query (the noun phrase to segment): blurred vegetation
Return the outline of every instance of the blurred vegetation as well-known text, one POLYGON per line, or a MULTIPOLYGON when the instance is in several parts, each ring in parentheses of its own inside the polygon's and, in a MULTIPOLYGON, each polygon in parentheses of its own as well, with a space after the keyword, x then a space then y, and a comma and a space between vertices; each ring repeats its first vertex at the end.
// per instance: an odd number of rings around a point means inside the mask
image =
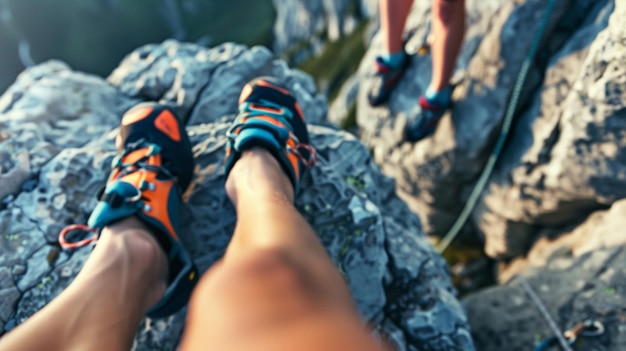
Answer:
POLYGON ((299 65, 299 68, 309 73, 315 77, 321 89, 328 97, 330 102, 335 98, 344 82, 357 71, 360 62, 366 51, 365 32, 368 22, 362 21, 353 33, 334 42, 329 42, 324 48, 322 53, 305 61, 299 65))
POLYGON ((17 48, 18 46, 18 42, 16 36, 11 31, 8 25, 0 22, 0 50, 2 57, 0 60, 0 95, 14 79, 16 74, 21 71, 23 67, 19 60, 17 48))
POLYGON ((139 46, 148 43, 160 42, 168 38, 214 45, 227 41, 234 41, 249 45, 263 45, 271 47, 273 26, 275 13, 271 0, 231 0, 225 1, 209 0, 68 0, 61 1, 45 0, 0 0, 0 51, 3 55, 0 61, 0 91, 4 90, 23 68, 18 53, 18 42, 23 40, 29 43, 31 57, 37 63, 53 58, 65 61, 74 69, 106 76, 119 64, 123 57, 139 46))
MULTIPOLYGON (((298 68, 312 75, 315 79, 321 92, 327 96, 330 103, 337 97, 341 88, 347 79, 351 77, 357 71, 361 61, 367 49, 367 44, 365 36, 367 28, 370 23, 367 21, 362 21, 353 33, 334 42, 329 42, 324 48, 321 54, 310 58, 298 65, 298 68)), ((351 106, 348 117, 341 126, 344 130, 350 130, 356 126, 356 106, 351 106)))

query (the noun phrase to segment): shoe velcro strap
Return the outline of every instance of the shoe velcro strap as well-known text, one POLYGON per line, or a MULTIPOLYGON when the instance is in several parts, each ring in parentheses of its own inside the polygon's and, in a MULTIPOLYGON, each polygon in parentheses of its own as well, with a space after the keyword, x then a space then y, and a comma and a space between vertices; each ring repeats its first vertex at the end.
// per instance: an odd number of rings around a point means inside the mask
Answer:
POLYGON ((119 194, 115 193, 108 193, 100 200, 109 203, 112 208, 117 208, 121 206, 124 202, 126 202, 127 197, 121 196, 119 194))
MULTIPOLYGON (((279 144, 283 144, 287 141, 290 136, 289 130, 285 127, 280 127, 267 121, 257 118, 252 118, 247 120, 243 123, 235 126, 235 129, 239 129, 238 133, 246 129, 252 128, 261 129, 265 130, 269 132, 275 137, 279 144)), ((233 136, 236 137, 236 135, 233 136)))

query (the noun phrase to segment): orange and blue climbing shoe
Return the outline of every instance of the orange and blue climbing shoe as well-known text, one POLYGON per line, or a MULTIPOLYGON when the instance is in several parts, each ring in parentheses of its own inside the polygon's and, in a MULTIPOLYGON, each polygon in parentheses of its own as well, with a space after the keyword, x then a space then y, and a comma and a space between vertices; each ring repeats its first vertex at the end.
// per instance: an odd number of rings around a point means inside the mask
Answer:
MULTIPOLYGON (((168 288, 163 298, 148 311, 147 315, 155 319, 169 316, 185 306, 198 279, 197 270, 189 255, 179 241, 179 211, 182 201, 182 194, 190 185, 193 173, 194 163, 190 142, 185 130, 170 109, 156 103, 142 103, 129 110, 122 118, 118 143, 123 149, 113 160, 111 174, 95 208, 88 221, 88 227, 98 231, 108 225, 130 216, 136 216, 151 228, 152 233, 166 254, 169 262, 168 288)), ((65 239, 65 232, 60 237, 61 247, 73 247, 65 239)))
POLYGON ((303 113, 297 101, 287 89, 279 85, 273 78, 261 77, 251 81, 244 86, 239 99, 239 113, 228 133, 228 141, 226 149, 226 176, 228 174, 243 152, 254 147, 261 147, 266 149, 276 158, 293 185, 294 194, 298 192, 300 178, 304 167, 312 167, 316 161, 316 153, 309 143, 309 137, 303 113))

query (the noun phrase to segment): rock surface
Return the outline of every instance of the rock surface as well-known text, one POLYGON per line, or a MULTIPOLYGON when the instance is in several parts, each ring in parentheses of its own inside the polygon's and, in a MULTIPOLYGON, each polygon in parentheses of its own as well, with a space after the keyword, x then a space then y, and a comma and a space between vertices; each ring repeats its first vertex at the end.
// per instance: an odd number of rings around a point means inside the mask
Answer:
MULTIPOLYGON (((622 156, 625 77, 624 28, 625 4, 609 0, 555 0, 554 5, 522 94, 515 123, 501 159, 465 230, 477 230, 486 239, 486 252, 497 259, 510 259, 526 252, 540 227, 557 227, 623 197, 624 161, 622 156)), ((402 142, 402 132, 407 120, 418 114, 417 99, 429 84, 431 67, 430 55, 414 55, 411 66, 386 106, 372 109, 367 102, 367 92, 372 83, 373 57, 383 50, 380 35, 375 37, 355 79, 351 81, 330 112, 341 114, 328 119, 338 123, 352 107, 348 105, 357 88, 356 111, 359 137, 373 153, 375 162, 380 165, 384 173, 396 179, 398 193, 421 218, 426 234, 444 235, 461 211, 492 150, 500 131, 508 101, 521 67, 550 2, 542 0, 508 1, 467 1, 467 34, 453 81, 458 83, 453 96, 455 103, 453 110, 444 117, 433 135, 417 143, 402 142)), ((406 47, 411 51, 420 46, 427 36, 430 11, 428 2, 416 2, 408 20, 407 31, 413 33, 406 47)))
POLYGON ((319 52, 327 40, 334 41, 345 35, 352 33, 361 19, 374 17, 377 13, 377 0, 273 0, 277 15, 274 27, 274 52, 280 55, 290 52, 288 56, 292 57, 294 62, 299 62, 319 52))
POLYGON ((159 45, 146 45, 132 52, 109 77, 108 81, 126 95, 143 100, 157 101, 175 106, 178 116, 189 125, 211 122, 237 110, 237 97, 244 84, 253 78, 264 75, 271 75, 284 81, 286 86, 293 92, 307 114, 307 119, 313 123, 319 123, 324 120, 327 109, 326 99, 320 95, 311 96, 311 92, 315 90, 315 84, 312 78, 300 71, 289 69, 284 61, 274 60, 271 52, 263 47, 257 47, 247 50, 244 46, 227 43, 210 50, 194 44, 167 41, 159 45))
MULTIPOLYGON (((626 32, 623 25, 626 15, 626 3, 618 1, 556 0, 522 94, 511 135, 466 230, 476 229, 486 240, 485 250, 490 256, 507 261, 500 265, 500 286, 469 295, 463 301, 468 308, 468 317, 477 350, 530 350, 540 341, 553 336, 548 324, 515 276, 524 274, 562 331, 590 318, 602 321, 607 331, 597 338, 581 337, 573 346, 574 350, 623 350, 626 346, 623 330, 626 322, 624 288, 626 240, 622 234, 625 193, 624 122, 626 107, 626 32)), ((411 66, 386 107, 370 108, 365 95, 372 83, 372 60, 381 50, 381 37, 375 37, 357 75, 344 88, 330 110, 329 120, 340 125, 355 103, 359 135, 385 173, 395 178, 399 194, 421 218, 426 234, 444 235, 459 214, 488 158, 498 135, 515 81, 549 2, 541 0, 509 1, 468 1, 468 30, 454 80, 458 84, 454 94, 455 106, 442 120, 433 136, 415 144, 402 142, 402 132, 406 121, 417 114, 417 97, 423 93, 430 80, 430 56, 413 56, 411 66)), ((429 4, 416 2, 409 18, 406 32, 414 32, 406 47, 411 52, 427 39, 429 4)))
MULTIPOLYGON (((0 120, 3 124, 3 137, 0 141, 0 151, 11 156, 3 162, 3 173, 12 173, 24 156, 12 155, 13 149, 29 151, 30 168, 20 168, 33 182, 16 184, 0 212, 0 330, 9 330, 29 317, 62 291, 79 271, 91 250, 87 247, 71 252, 61 252, 55 242, 59 230, 69 223, 84 223, 96 202, 95 193, 105 182, 113 155, 114 128, 124 110, 138 101, 155 100, 173 104, 188 128, 197 162, 196 175, 187 206, 183 210, 183 240, 201 269, 205 270, 223 254, 235 223, 235 213, 224 193, 223 157, 226 131, 232 118, 239 90, 246 81, 258 75, 276 75, 294 91, 310 121, 321 121, 326 113, 325 98, 316 95, 311 78, 289 69, 284 62, 272 60, 268 50, 228 44, 212 49, 169 41, 162 44, 143 47, 130 54, 106 81, 72 71, 65 65, 53 62, 40 65, 24 73, 0 100, 0 120), (39 124, 26 136, 23 126, 28 117, 39 124)), ((381 174, 360 142, 348 134, 329 127, 312 125, 309 130, 320 157, 319 164, 303 177, 301 194, 297 198, 297 207, 314 228, 337 266, 346 278, 362 316, 396 344, 398 350, 474 350, 465 315, 454 295, 445 263, 424 237, 419 220, 395 195, 393 181, 381 174)), ((175 350, 184 322, 184 311, 166 320, 143 321, 136 338, 136 350, 175 350)))
POLYGON ((474 214, 480 229, 488 237, 486 251, 493 256, 511 257, 523 252, 530 244, 537 227, 556 227, 568 224, 598 208, 610 205, 616 200, 626 197, 626 156, 624 129, 626 114, 626 57, 624 42, 626 35, 623 22, 626 18, 626 2, 595 3, 589 10, 584 23, 549 61, 542 87, 529 103, 527 110, 521 115, 501 162, 482 198, 481 205, 474 214))
POLYGON ((594 319, 603 323, 606 331, 602 336, 593 338, 582 338, 574 346, 574 350, 616 350, 622 350, 626 345, 623 329, 626 324, 624 287, 626 240, 622 232, 625 224, 624 213, 626 201, 620 200, 613 204, 610 209, 595 212, 580 224, 572 224, 573 229, 546 229, 540 232, 539 238, 533 245, 528 255, 501 267, 500 280, 504 285, 473 294, 465 299, 473 335, 478 350, 502 350, 505 344, 507 350, 527 350, 538 338, 544 339, 552 336, 548 325, 516 277, 520 275, 527 276, 532 289, 538 294, 559 327, 564 331, 587 319, 594 319))
POLYGON ((618 200, 607 210, 596 211, 590 215, 581 223, 572 224, 565 229, 561 228, 546 228, 538 232, 537 239, 526 256, 517 258, 506 264, 501 264, 499 275, 499 281, 507 281, 513 276, 524 272, 529 269, 535 269, 543 267, 556 258, 575 258, 594 251, 626 245, 626 236, 622 235, 622 230, 626 224, 626 220, 623 215, 626 210, 626 200, 618 200))
POLYGON ((72 72, 65 63, 53 61, 41 66, 35 67, 21 74, 18 80, 0 98, 0 145, 0 199, 18 192, 23 185, 27 188, 32 188, 32 181, 24 185, 25 181, 37 175, 41 168, 45 164, 63 149, 81 146, 108 131, 117 124, 119 115, 133 104, 133 100, 123 96, 120 92, 102 80, 88 75, 72 72), (103 105, 113 107, 102 110, 103 105), (83 123, 75 122, 81 120, 88 121, 83 123))
MULTIPOLYGON (((577 258, 565 257, 553 257, 544 268, 527 270, 525 274, 532 290, 537 294, 558 327, 563 331, 589 319, 600 321, 604 325, 605 333, 596 337, 580 337, 571 347, 576 351, 618 351, 626 348, 626 336, 623 331, 626 324, 626 300, 625 296, 626 260, 626 247, 621 246, 608 249, 602 249, 587 253, 577 258)), ((464 299, 464 303, 468 306, 468 315, 477 349, 485 351, 496 351, 505 350, 517 351, 533 349, 537 343, 553 336, 551 329, 536 305, 522 286, 519 278, 515 278, 509 284, 492 288, 464 299)))

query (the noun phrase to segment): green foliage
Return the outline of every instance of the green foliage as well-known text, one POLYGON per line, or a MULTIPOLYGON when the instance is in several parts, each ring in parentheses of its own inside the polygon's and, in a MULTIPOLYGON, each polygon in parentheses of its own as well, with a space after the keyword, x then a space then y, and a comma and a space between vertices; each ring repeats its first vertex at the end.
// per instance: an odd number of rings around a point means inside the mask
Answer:
POLYGON ((310 41, 320 36, 322 34, 317 34, 312 37, 306 40, 301 40, 293 44, 286 50, 282 53, 281 57, 290 64, 294 62, 294 59, 298 53, 310 47, 311 45, 310 41))
POLYGON ((348 131, 352 129, 357 127, 357 108, 356 103, 355 103, 351 105, 346 118, 340 126, 343 129, 348 131))
POLYGON ((14 77, 22 68, 16 49, 12 50, 6 50, 6 48, 17 48, 18 44, 18 40, 14 33, 12 32, 7 24, 0 22, 0 52, 2 53, 2 57, 0 60, 0 92, 4 91, 4 87, 8 86, 12 81, 14 77), (7 74, 4 72, 15 72, 11 74, 7 74))
POLYGON ((343 37, 339 40, 327 44, 322 54, 311 58, 301 64, 299 68, 315 77, 319 85, 328 87, 327 95, 330 102, 335 98, 344 82, 353 74, 357 71, 360 62, 366 51, 366 46, 364 36, 368 23, 364 21, 359 26, 351 35, 343 37))
POLYGON ((189 35, 193 38, 199 38, 208 33, 213 39, 217 43, 232 41, 249 45, 262 45, 271 47, 273 39, 272 31, 275 18, 275 12, 271 0, 230 0, 211 2, 211 9, 205 12, 212 14, 211 17, 186 15, 185 21, 188 25, 189 31, 189 35))
POLYGON ((359 0, 352 0, 348 5, 347 7, 346 14, 360 20, 363 19, 361 15, 361 5, 359 0))
POLYGON ((362 191, 365 187, 366 185, 364 181, 360 177, 348 176, 345 179, 347 183, 356 189, 360 191, 362 191))

